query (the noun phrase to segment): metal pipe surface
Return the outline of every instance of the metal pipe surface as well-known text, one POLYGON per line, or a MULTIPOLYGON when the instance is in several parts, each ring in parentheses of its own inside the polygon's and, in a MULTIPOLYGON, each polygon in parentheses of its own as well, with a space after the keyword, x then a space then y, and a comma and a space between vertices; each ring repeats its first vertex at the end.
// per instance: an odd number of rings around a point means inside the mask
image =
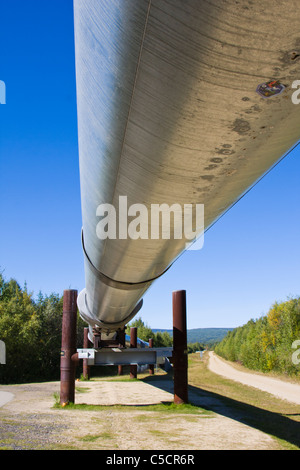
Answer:
MULTIPOLYGON (((298 143, 300 136, 300 115, 298 106, 292 102, 293 82, 298 78, 300 50, 299 34, 300 14, 299 0, 238 2, 231 0, 221 2, 210 0, 74 0, 75 40, 79 152, 85 280, 85 289, 79 294, 78 303, 81 316, 88 322, 91 328, 98 327, 109 335, 126 325, 135 313, 134 308, 154 281, 186 250, 187 238, 144 238, 132 239, 123 228, 116 238, 99 239, 97 227, 101 219, 97 211, 104 203, 115 207, 118 229, 121 215, 120 198, 126 196, 127 205, 143 204, 150 214, 151 205, 204 204, 204 229, 209 228, 298 143), (256 90, 277 80, 282 87, 280 94, 264 96, 256 90)), ((150 234, 150 220, 143 220, 140 227, 150 234)), ((171 216, 170 233, 177 227, 171 216)))

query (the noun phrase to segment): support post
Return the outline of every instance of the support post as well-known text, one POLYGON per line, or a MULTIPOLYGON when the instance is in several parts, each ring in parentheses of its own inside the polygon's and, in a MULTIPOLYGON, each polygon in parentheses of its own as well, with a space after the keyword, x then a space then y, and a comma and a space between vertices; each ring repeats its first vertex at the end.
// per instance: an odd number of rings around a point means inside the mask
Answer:
MULTIPOLYGON (((83 359, 83 377, 85 380, 89 380, 90 378, 90 366, 88 366, 88 361, 87 359, 83 359)), ((84 329, 84 335, 83 348, 87 349, 89 346, 89 342, 88 335, 89 329, 90 328, 86 327, 84 329)))
MULTIPOLYGON (((137 327, 131 327, 130 332, 130 348, 137 348, 137 327)), ((137 365, 130 365, 130 379, 137 378, 137 365)))
POLYGON ((122 376, 123 374, 123 366, 122 365, 118 365, 118 376, 122 376))
MULTIPOLYGON (((154 375, 154 364, 150 364, 149 367, 149 373, 150 375, 154 375)), ((153 340, 151 337, 149 340, 149 348, 153 348, 153 340)))
POLYGON ((173 356, 174 378, 174 403, 179 404, 188 403, 188 369, 187 346, 187 337, 186 314, 186 291, 183 290, 173 292, 173 356))
POLYGON ((65 290, 63 297, 63 308, 62 331, 62 343, 61 352, 60 373, 61 377, 60 386, 60 404, 66 404, 75 401, 75 374, 76 364, 72 356, 76 354, 76 337, 77 315, 77 296, 78 292, 75 290, 65 290))

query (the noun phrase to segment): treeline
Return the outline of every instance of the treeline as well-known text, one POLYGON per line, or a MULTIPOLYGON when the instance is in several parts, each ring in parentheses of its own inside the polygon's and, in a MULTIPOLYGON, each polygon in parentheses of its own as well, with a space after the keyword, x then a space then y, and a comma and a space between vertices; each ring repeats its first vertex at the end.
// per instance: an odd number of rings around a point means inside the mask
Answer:
POLYGON ((209 347, 209 344, 206 345, 206 344, 198 342, 194 342, 196 343, 188 343, 188 353, 196 353, 194 352, 202 351, 209 347))
POLYGON ((273 371, 290 375, 299 374, 299 365, 293 363, 292 358, 293 351, 292 346, 293 342, 300 339, 300 298, 296 298, 280 303, 275 303, 271 308, 267 314, 256 320, 251 320, 243 326, 235 329, 227 334, 227 335, 220 343, 215 346, 215 352, 224 358, 231 361, 238 361, 248 368, 266 372, 273 371))
MULTIPOLYGON (((40 293, 35 301, 32 294, 27 291, 26 284, 23 288, 14 280, 6 281, 0 274, 0 340, 4 341, 6 348, 6 365, 0 365, 0 383, 20 383, 40 381, 60 380, 60 359, 63 297, 56 294, 46 296, 40 293)), ((78 348, 83 346, 83 330, 85 325, 78 315, 77 328, 77 338, 78 348)))
MULTIPOLYGON (((140 317, 134 320, 127 326, 126 333, 130 336, 130 327, 137 327, 137 333, 139 338, 144 341, 148 342, 150 338, 153 338, 153 347, 169 347, 173 345, 173 340, 171 336, 168 331, 158 331, 154 332, 140 317)), ((199 342, 195 342, 193 343, 188 343, 188 353, 192 353, 198 351, 206 349, 206 345, 199 342)))
POLYGON ((140 317, 131 322, 127 327, 126 332, 130 336, 130 327, 137 327, 137 334, 140 339, 144 341, 148 342, 150 338, 153 339, 153 347, 168 347, 172 346, 173 342, 171 337, 168 332, 164 331, 165 332, 154 332, 140 317))

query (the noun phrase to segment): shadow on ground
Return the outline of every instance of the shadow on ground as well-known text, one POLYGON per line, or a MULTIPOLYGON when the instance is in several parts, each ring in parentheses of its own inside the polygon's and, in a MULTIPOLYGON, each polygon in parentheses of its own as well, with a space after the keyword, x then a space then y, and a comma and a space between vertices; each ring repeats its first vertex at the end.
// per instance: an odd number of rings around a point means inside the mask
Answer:
MULTIPOLYGON (((204 409, 215 412, 223 416, 230 418, 247 425, 273 436, 288 442, 300 449, 300 423, 288 417, 290 416, 300 416, 300 409, 298 414, 283 415, 273 412, 251 405, 229 398, 223 396, 216 393, 204 390, 199 387, 189 385, 189 402, 204 409)), ((172 374, 164 376, 151 376, 144 379, 145 382, 168 392, 173 393, 173 387, 172 374)))

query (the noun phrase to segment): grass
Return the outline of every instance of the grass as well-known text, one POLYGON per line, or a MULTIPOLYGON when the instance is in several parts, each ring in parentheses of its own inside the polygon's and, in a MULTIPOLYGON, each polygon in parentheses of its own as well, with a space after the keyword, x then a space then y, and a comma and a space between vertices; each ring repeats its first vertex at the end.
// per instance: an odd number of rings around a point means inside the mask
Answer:
POLYGON ((86 393, 92 389, 89 387, 76 387, 75 385, 75 392, 80 393, 86 393))
POLYGON ((55 401, 54 408, 60 408, 66 410, 93 411, 101 411, 114 410, 126 412, 140 411, 165 413, 172 414, 194 414, 198 415, 203 413, 207 416, 207 411, 191 404, 187 404, 177 405, 171 402, 166 402, 150 405, 120 405, 122 404, 114 405, 96 405, 80 404, 68 403, 67 406, 62 406, 59 402, 59 396, 55 395, 54 397, 55 401))
POLYGON ((138 381, 141 379, 137 378, 131 378, 127 376, 118 376, 116 377, 108 377, 101 380, 105 380, 105 382, 131 382, 138 381))
POLYGON ((102 432, 102 433, 94 435, 89 434, 78 439, 84 442, 93 442, 98 440, 99 439, 114 439, 115 437, 112 433, 106 432, 102 432))
MULTIPOLYGON (((211 397, 222 401, 225 407, 229 409, 232 416, 248 425, 258 429, 266 433, 275 438, 278 443, 283 449, 294 450, 300 450, 300 410, 298 405, 279 399, 267 393, 251 387, 246 386, 219 376, 210 372, 207 367, 208 355, 204 355, 204 360, 201 361, 197 354, 190 355, 189 372, 189 379, 190 389, 201 395, 205 394, 211 397)), ((240 365, 239 370, 247 370, 240 365)))

